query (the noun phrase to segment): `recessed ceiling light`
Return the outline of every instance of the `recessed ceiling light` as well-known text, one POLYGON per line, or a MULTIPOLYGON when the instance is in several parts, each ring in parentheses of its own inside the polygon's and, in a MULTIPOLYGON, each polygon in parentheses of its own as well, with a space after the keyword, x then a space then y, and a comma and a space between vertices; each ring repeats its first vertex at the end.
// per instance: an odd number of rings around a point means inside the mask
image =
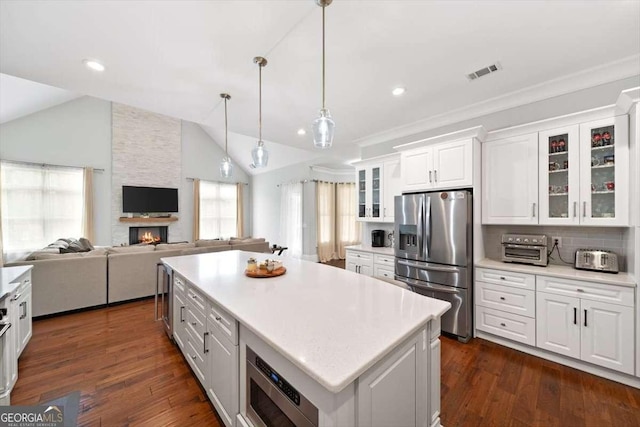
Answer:
POLYGON ((403 87, 398 87, 394 89, 393 88, 392 94, 396 96, 399 96, 405 93, 406 89, 403 87))
POLYGON ((85 66, 95 71, 97 71, 101 72, 105 70, 105 66, 99 62, 95 60, 89 59, 84 59, 83 62, 85 66))
POLYGON ((306 130, 302 128, 298 130, 297 133, 299 135, 304 135, 306 134, 306 130))

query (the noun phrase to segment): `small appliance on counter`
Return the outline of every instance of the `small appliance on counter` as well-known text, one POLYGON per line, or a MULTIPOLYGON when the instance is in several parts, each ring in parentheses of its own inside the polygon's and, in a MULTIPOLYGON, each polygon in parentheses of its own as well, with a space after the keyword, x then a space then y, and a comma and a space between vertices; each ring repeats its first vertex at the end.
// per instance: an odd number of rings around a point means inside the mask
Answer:
POLYGON ((614 273, 619 273, 618 258, 616 253, 610 251, 595 249, 578 249, 575 254, 575 269, 614 273))
POLYGON ((374 247, 384 247, 384 241, 385 231, 383 230, 372 230, 371 241, 371 246, 374 247))
POLYGON ((547 243, 547 237, 544 235, 505 234, 504 234, 501 239, 502 245, 502 262, 508 262, 519 263, 543 266, 547 266, 548 262, 547 243))

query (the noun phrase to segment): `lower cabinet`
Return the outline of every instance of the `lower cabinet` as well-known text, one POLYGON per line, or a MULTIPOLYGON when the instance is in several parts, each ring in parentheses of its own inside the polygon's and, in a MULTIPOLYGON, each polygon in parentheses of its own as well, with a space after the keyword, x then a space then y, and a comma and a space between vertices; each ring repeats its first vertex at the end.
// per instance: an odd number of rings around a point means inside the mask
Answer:
POLYGON ((16 294, 12 299, 13 306, 12 311, 14 317, 12 322, 16 329, 15 332, 17 341, 15 349, 16 353, 16 359, 20 356, 32 336, 32 317, 31 313, 32 301, 32 288, 30 274, 22 280, 16 294))
POLYGON ((389 255, 373 252, 362 251, 360 250, 347 249, 346 254, 346 262, 345 267, 347 270, 362 274, 369 276, 379 276, 394 279, 395 263, 395 258, 393 255, 389 255))
POLYGON ((238 381, 239 363, 238 345, 232 344, 227 337, 225 337, 216 323, 208 319, 209 343, 207 344, 209 368, 208 373, 208 386, 206 390, 209 397, 226 426, 231 426, 235 425, 236 415, 239 411, 238 381))
POLYGON ((174 275, 173 298, 173 338, 176 343, 184 353, 186 340, 186 311, 187 307, 186 300, 185 284, 184 279, 174 275))

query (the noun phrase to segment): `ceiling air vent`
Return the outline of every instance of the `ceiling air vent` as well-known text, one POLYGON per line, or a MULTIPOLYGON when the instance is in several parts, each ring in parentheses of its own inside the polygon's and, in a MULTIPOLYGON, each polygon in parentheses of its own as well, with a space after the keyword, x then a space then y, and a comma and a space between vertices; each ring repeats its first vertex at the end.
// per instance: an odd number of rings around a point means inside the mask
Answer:
POLYGON ((471 81, 490 74, 497 71, 502 69, 502 68, 499 62, 497 62, 484 68, 478 70, 469 74, 467 74, 467 78, 471 81))

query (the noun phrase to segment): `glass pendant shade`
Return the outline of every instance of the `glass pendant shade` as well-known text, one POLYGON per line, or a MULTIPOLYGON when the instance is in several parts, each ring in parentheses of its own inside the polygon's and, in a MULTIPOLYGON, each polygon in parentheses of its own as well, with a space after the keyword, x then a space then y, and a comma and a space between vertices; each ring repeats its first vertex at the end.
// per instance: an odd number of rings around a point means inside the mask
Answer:
POLYGON ((264 142, 259 140, 257 146, 253 148, 251 153, 253 161, 253 165, 257 168, 263 167, 267 166, 268 160, 268 151, 264 147, 264 142))
POLYGON ((312 127, 313 132, 314 146, 317 148, 330 148, 332 145, 335 129, 335 124, 328 109, 321 109, 320 112, 319 117, 314 120, 312 127))
POLYGON ((231 178, 233 175, 233 165, 230 158, 227 156, 228 157, 224 157, 220 164, 220 174, 222 178, 231 178))

